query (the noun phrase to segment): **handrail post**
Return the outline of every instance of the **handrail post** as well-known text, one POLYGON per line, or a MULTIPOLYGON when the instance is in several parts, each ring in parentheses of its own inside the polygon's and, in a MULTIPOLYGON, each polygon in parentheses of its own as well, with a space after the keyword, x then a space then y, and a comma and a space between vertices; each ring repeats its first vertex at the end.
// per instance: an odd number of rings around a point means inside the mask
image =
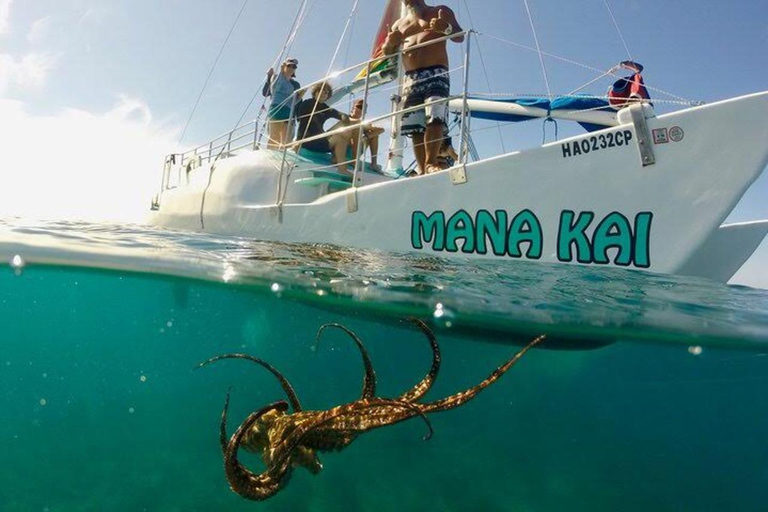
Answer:
POLYGON ((209 143, 208 156, 208 162, 210 163, 212 157, 213 143, 214 142, 213 140, 209 143))
POLYGON ((463 96, 461 119, 461 133, 460 160, 462 164, 466 164, 468 151, 469 123, 468 92, 470 63, 471 37, 474 32, 471 30, 467 32, 464 65, 463 90, 463 96))
POLYGON ((258 136, 259 132, 258 127, 258 119, 257 119, 255 120, 254 121, 254 128, 253 147, 253 151, 257 150, 258 140, 258 136))
POLYGON ((288 123, 288 131, 286 135, 292 141, 284 140, 283 143, 283 152, 279 176, 277 199, 276 203, 278 207, 282 207, 287 193, 288 184, 293 166, 293 163, 290 170, 286 173, 285 167, 287 158, 287 153, 293 139, 294 119, 298 96, 298 91, 295 90, 291 98, 291 104, 290 115, 288 123), (283 181, 285 181, 285 185, 283 185, 283 181))
POLYGON ((230 157, 231 155, 231 148, 232 136, 234 131, 233 131, 229 133, 227 143, 227 157, 230 157))
POLYGON ((360 121, 360 125, 358 131, 358 137, 355 158, 355 170, 354 170, 352 187, 357 189, 357 183, 358 173, 359 173, 365 170, 360 168, 363 166, 364 159, 361 157, 364 149, 363 136, 364 138, 364 120, 367 113, 368 105, 368 99, 370 87, 371 64, 369 61, 366 68, 366 76, 364 92, 364 101, 360 121))
MULTIPOLYGON (((276 202, 276 206, 282 206, 285 195, 283 188, 283 184, 285 172, 285 168, 287 157, 288 146, 286 145, 283 149, 282 157, 279 174, 278 175, 278 184, 276 202)), ((286 184, 287 186, 287 178, 285 178, 286 184)))

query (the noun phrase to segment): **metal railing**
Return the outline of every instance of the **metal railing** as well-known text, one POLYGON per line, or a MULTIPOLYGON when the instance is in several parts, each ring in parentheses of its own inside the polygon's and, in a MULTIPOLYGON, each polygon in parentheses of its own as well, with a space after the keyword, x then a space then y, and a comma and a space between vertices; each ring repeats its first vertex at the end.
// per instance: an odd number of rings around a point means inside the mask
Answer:
MULTIPOLYGON (((296 159, 287 157, 290 150, 298 150, 306 143, 323 139, 352 130, 357 130, 357 146, 354 152, 354 159, 346 163, 355 163, 354 171, 352 175, 352 188, 360 185, 364 162, 362 156, 364 149, 363 135, 366 126, 409 113, 421 110, 430 105, 437 105, 459 99, 463 100, 460 118, 461 135, 460 164, 466 164, 468 152, 469 116, 468 101, 469 72, 471 40, 474 31, 469 30, 445 36, 407 48, 409 52, 460 37, 465 37, 464 47, 463 71, 462 90, 460 94, 408 108, 396 109, 386 114, 370 119, 365 119, 369 105, 371 70, 373 64, 380 61, 382 57, 373 58, 336 72, 331 76, 336 77, 365 68, 366 74, 363 91, 363 109, 360 122, 353 123, 313 136, 300 139, 283 145, 280 164, 276 205, 280 207, 284 203, 287 191, 287 185, 296 159)), ((161 190, 176 188, 169 182, 174 168, 178 169, 178 183, 182 183, 182 175, 195 167, 227 158, 244 149, 255 150, 260 149, 260 142, 264 131, 268 129, 268 121, 259 130, 260 120, 257 118, 188 151, 166 156, 161 190)), ((294 92, 289 100, 291 105, 291 119, 293 119, 298 97, 311 88, 328 80, 327 77, 311 83, 294 92)), ((339 163, 328 166, 319 167, 314 170, 336 167, 339 163)), ((402 51, 386 57, 402 56, 402 51)))

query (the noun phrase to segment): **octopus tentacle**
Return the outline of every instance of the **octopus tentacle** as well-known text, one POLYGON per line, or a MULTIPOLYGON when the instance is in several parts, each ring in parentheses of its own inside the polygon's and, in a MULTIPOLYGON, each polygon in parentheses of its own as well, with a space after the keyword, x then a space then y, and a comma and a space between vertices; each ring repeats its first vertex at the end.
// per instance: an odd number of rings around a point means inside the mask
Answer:
POLYGON ((413 402, 420 399, 430 390, 436 379, 440 369, 441 363, 441 357, 439 345, 433 331, 422 321, 411 317, 410 321, 425 334, 431 346, 433 356, 431 368, 425 377, 421 381, 408 391, 399 396, 397 399, 408 402, 413 402))
POLYGON ((329 323, 320 327, 316 336, 315 348, 319 345, 320 338, 323 332, 328 328, 336 328, 341 330, 348 334, 353 340, 357 346, 361 354, 364 366, 365 373, 363 382, 363 386, 361 395, 361 399, 369 399, 374 397, 376 392, 376 375, 368 352, 361 340, 355 333, 341 324, 333 323, 329 323))
POLYGON ((299 412, 303 410, 297 395, 293 387, 281 372, 265 361, 256 357, 245 354, 234 353, 236 354, 226 354, 214 357, 197 365, 194 369, 198 369, 218 361, 228 359, 240 359, 253 362, 261 366, 266 369, 276 377, 280 383, 288 398, 294 411, 299 412))
POLYGON ((487 378, 477 385, 464 391, 434 402, 425 404, 421 404, 422 410, 426 413, 440 412, 458 407, 472 399, 483 390, 495 382, 518 361, 529 350, 546 339, 546 335, 542 335, 534 339, 526 346, 518 352, 510 359, 498 368, 487 378))
POLYGON ((429 431, 423 440, 431 439, 434 431, 431 422, 420 405, 393 399, 374 398, 369 400, 363 400, 340 406, 318 413, 316 418, 299 426, 291 435, 302 439, 314 431, 322 428, 331 433, 342 432, 356 436, 373 429, 395 424, 418 416, 424 421, 429 431))
POLYGON ((227 436, 226 429, 228 410, 229 405, 230 401, 231 387, 230 387, 227 392, 225 403, 222 413, 221 417, 220 430, 220 442, 222 453, 226 452, 228 441, 227 436))
POLYGON ((288 402, 280 401, 269 405, 251 414, 239 427, 227 444, 224 454, 224 464, 226 476, 232 490, 239 495, 245 498, 258 501, 266 500, 278 492, 285 482, 285 477, 290 468, 289 463, 284 463, 279 466, 270 466, 265 473, 257 475, 249 470, 239 462, 237 454, 240 445, 245 434, 256 422, 263 415, 273 410, 284 412, 288 410, 288 402))

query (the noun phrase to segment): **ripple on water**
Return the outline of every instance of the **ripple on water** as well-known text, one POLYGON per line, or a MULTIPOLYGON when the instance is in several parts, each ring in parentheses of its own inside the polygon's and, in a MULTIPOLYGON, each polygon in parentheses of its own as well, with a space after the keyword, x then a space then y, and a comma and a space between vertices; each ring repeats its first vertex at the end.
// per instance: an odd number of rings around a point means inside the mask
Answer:
POLYGON ((144 226, 62 221, 30 224, 12 220, 0 220, 0 256, 18 271, 31 265, 50 264, 119 270, 160 276, 171 275, 257 290, 285 299, 306 301, 324 307, 350 309, 381 317, 417 316, 459 333, 470 333, 502 341, 511 336, 547 332, 564 339, 597 340, 633 339, 682 343, 685 347, 717 343, 762 348, 768 341, 768 291, 721 284, 702 279, 598 267, 556 265, 506 260, 450 260, 427 256, 342 248, 328 245, 263 242, 243 238, 156 229, 144 226))

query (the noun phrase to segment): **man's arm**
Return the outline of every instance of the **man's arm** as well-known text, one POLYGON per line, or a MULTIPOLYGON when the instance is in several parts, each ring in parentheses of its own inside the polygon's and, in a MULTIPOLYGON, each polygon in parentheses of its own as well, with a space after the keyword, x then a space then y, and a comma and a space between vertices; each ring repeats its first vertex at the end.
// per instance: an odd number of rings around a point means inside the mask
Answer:
MULTIPOLYGON (((453 11, 448 6, 438 6, 438 17, 430 19, 430 30, 446 35, 463 32, 463 29, 457 20, 453 11)), ((451 41, 458 43, 463 42, 465 38, 463 34, 452 38, 451 41)))
POLYGON ((329 116, 345 123, 347 123, 350 121, 350 117, 348 115, 341 112, 335 109, 331 108, 327 111, 329 116))
POLYGON ((395 22, 390 28, 388 35, 382 47, 383 55, 390 55, 395 53, 399 50, 402 45, 404 40, 404 36, 399 30, 399 22, 395 22))
POLYGON ((264 85, 262 90, 262 94, 265 98, 271 96, 271 90, 272 80, 274 75, 274 71, 271 67, 267 73, 267 78, 264 85))

